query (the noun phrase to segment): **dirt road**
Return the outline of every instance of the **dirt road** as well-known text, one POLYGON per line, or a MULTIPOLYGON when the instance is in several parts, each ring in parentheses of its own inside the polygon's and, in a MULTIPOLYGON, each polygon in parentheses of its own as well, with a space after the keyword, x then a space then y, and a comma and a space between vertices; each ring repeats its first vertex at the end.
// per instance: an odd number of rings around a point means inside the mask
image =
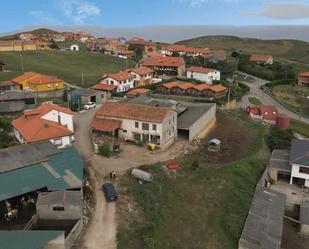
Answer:
POLYGON ((82 241, 81 249, 117 249, 116 240, 117 229, 116 214, 116 203, 107 203, 103 194, 101 187, 110 171, 116 171, 120 175, 130 168, 146 164, 152 164, 161 161, 166 161, 176 157, 181 153, 182 153, 187 141, 183 140, 179 140, 170 148, 163 152, 150 152, 144 147, 140 147, 123 143, 121 145, 121 152, 117 157, 105 158, 95 154, 91 138, 90 123, 94 116, 96 111, 100 107, 83 113, 76 114, 74 119, 75 127, 75 134, 76 140, 74 145, 80 152, 89 165, 90 179, 94 189, 95 205, 95 211, 85 231, 82 241))

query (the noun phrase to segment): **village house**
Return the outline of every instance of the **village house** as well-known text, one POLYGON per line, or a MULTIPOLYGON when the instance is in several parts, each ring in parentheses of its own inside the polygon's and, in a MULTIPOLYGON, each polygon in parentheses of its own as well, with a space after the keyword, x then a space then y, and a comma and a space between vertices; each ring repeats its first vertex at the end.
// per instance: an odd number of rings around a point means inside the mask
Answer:
POLYGON ((225 51, 223 50, 210 50, 209 54, 202 54, 201 56, 210 61, 214 63, 216 63, 220 61, 225 61, 226 59, 225 51))
POLYGON ((56 105, 52 104, 46 103, 32 110, 24 111, 22 115, 12 121, 15 136, 20 143, 33 143, 41 141, 49 141, 56 145, 59 148, 63 148, 71 145, 72 141, 74 141, 74 134, 73 119, 74 113, 70 109, 56 105))
POLYGON ((66 39, 64 35, 62 34, 48 34, 48 40, 51 41, 58 42, 62 42, 66 41, 66 39))
POLYGON ((181 45, 173 44, 171 45, 169 45, 162 47, 161 52, 163 55, 170 56, 172 56, 176 54, 179 54, 181 56, 185 54, 185 51, 187 47, 185 45, 181 45))
POLYGON ((64 88, 64 81, 54 76, 50 76, 37 73, 33 72, 26 72, 26 73, 11 80, 12 82, 16 84, 18 90, 28 90, 40 92, 44 91, 48 91, 61 90, 64 88))
POLYGON ((145 41, 145 40, 141 38, 135 37, 136 38, 132 38, 128 43, 128 47, 132 49, 133 48, 139 48, 143 51, 145 52, 152 51, 156 50, 156 44, 150 41, 145 41))
POLYGON ((117 56, 120 58, 127 59, 131 58, 135 55, 135 51, 129 50, 122 48, 118 48, 116 51, 117 56))
POLYGON ((131 75, 126 69, 125 71, 121 71, 117 73, 111 73, 105 74, 102 78, 99 83, 102 84, 114 85, 117 86, 117 92, 125 92, 134 87, 134 83, 131 75))
POLYGON ((247 112, 250 116, 252 118, 262 120, 267 123, 273 125, 275 125, 277 121, 277 117, 279 114, 279 112, 276 106, 272 105, 258 105, 260 106, 255 106, 247 107, 247 112))
POLYGON ((99 83, 97 84, 92 88, 98 91, 101 91, 106 93, 106 97, 109 98, 113 93, 117 93, 117 91, 118 87, 115 85, 108 84, 104 83, 99 83))
POLYGON ((264 64, 269 64, 269 65, 273 64, 274 61, 272 56, 267 55, 253 54, 249 59, 250 62, 253 62, 259 64, 266 65, 264 64))
POLYGON ((185 73, 185 62, 183 58, 181 57, 149 57, 144 61, 143 66, 147 67, 153 70, 156 74, 160 75, 173 76, 183 76, 185 73))
POLYGON ((104 135, 117 137, 123 139, 135 140, 136 141, 143 142, 144 144, 153 143, 157 145, 163 150, 173 144, 177 137, 177 114, 175 111, 168 108, 148 106, 146 105, 122 103, 110 102, 105 102, 97 112, 95 117, 92 122, 91 127, 94 132, 104 135))
POLYGON ((0 41, 0 51, 3 52, 23 51, 31 51, 48 50, 50 49, 49 44, 48 42, 40 41, 37 40, 33 41, 29 41, 13 40, 9 40, 7 41, 0 41))
POLYGON ((138 97, 144 95, 149 95, 151 91, 149 89, 143 88, 137 88, 135 89, 129 90, 127 94, 127 96, 132 98, 133 97, 138 97))
POLYGON ((299 74, 298 79, 298 84, 301 85, 309 87, 309 72, 307 72, 299 74))
POLYGON ((37 39, 36 35, 35 35, 31 33, 22 33, 21 35, 20 33, 19 39, 23 41, 32 41, 37 39))
POLYGON ((154 71, 149 68, 145 67, 140 67, 136 68, 130 69, 130 72, 132 76, 134 83, 134 87, 139 86, 143 86, 148 85, 153 83, 154 71))
POLYGON ((221 98, 226 96, 228 89, 225 87, 221 85, 209 85, 205 83, 199 84, 195 84, 187 82, 174 81, 174 82, 165 83, 159 86, 157 90, 163 94, 182 95, 186 95, 204 97, 211 99, 212 98, 221 98))
POLYGON ((208 84, 212 84, 213 81, 220 81, 220 71, 214 69, 199 67, 193 66, 186 69, 186 77, 192 79, 193 79, 205 82, 208 84))
POLYGON ((30 92, 20 91, 10 89, 10 88, 15 86, 16 85, 11 82, 6 82, 8 83, 3 85, 0 82, 0 114, 6 114, 10 113, 11 114, 15 114, 19 113, 25 109, 28 108, 35 106, 36 102, 36 95, 34 92, 30 92), (12 83, 13 85, 10 84, 12 83))

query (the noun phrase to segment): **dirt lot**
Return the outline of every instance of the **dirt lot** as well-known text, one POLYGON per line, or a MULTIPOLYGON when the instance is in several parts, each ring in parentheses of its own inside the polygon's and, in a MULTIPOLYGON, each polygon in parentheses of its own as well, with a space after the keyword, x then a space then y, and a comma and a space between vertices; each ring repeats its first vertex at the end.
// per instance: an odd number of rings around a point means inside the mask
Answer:
POLYGON ((221 111, 217 111, 217 120, 216 125, 209 133, 206 138, 201 141, 200 149, 192 154, 192 159, 199 158, 201 163, 220 164, 230 162, 237 160, 243 157, 247 150, 250 145, 251 139, 251 130, 242 123, 237 122, 227 115, 224 115, 221 111), (215 138, 219 139, 221 142, 221 148, 220 152, 208 152, 208 141, 215 138))

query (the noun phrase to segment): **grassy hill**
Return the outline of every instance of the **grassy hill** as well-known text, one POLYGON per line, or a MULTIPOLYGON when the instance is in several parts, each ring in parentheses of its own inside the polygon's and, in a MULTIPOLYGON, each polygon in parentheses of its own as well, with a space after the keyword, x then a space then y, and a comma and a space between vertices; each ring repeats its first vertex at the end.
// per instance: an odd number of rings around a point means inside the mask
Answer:
POLYGON ((195 47, 206 47, 214 49, 223 49, 229 52, 236 50, 241 50, 246 53, 252 54, 253 53, 257 53, 273 55, 277 60, 293 65, 296 72, 309 71, 309 43, 303 41, 293 40, 265 40, 249 38, 241 38, 233 36, 206 36, 178 42, 178 44, 182 44, 195 47))
POLYGON ((6 69, 11 70, 9 73, 0 73, 0 81, 8 80, 17 75, 22 74, 21 69, 21 54, 24 66, 24 71, 32 71, 57 76, 72 84, 80 86, 82 85, 82 71, 84 74, 84 80, 85 86, 89 86, 94 85, 103 74, 109 72, 115 72, 133 66, 133 62, 103 54, 92 53, 85 51, 74 52, 68 51, 42 51, 40 52, 30 51, 24 52, 0 52, 0 59, 6 63, 6 69))
POLYGON ((10 35, 0 37, 0 40, 7 40, 18 39, 20 35, 20 34, 25 33, 30 33, 34 34, 38 36, 42 36, 40 35, 48 33, 51 34, 58 34, 58 32, 50 29, 42 28, 40 29, 36 29, 31 31, 25 32, 21 32, 10 35))

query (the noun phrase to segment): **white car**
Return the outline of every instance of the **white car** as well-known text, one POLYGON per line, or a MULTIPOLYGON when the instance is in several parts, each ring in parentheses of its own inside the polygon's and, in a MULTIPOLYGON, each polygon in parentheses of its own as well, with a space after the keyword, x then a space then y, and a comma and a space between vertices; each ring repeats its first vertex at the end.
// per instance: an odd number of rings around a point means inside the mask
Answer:
POLYGON ((92 109, 96 107, 96 103, 92 102, 88 102, 88 103, 84 105, 84 109, 87 110, 88 110, 92 109))

